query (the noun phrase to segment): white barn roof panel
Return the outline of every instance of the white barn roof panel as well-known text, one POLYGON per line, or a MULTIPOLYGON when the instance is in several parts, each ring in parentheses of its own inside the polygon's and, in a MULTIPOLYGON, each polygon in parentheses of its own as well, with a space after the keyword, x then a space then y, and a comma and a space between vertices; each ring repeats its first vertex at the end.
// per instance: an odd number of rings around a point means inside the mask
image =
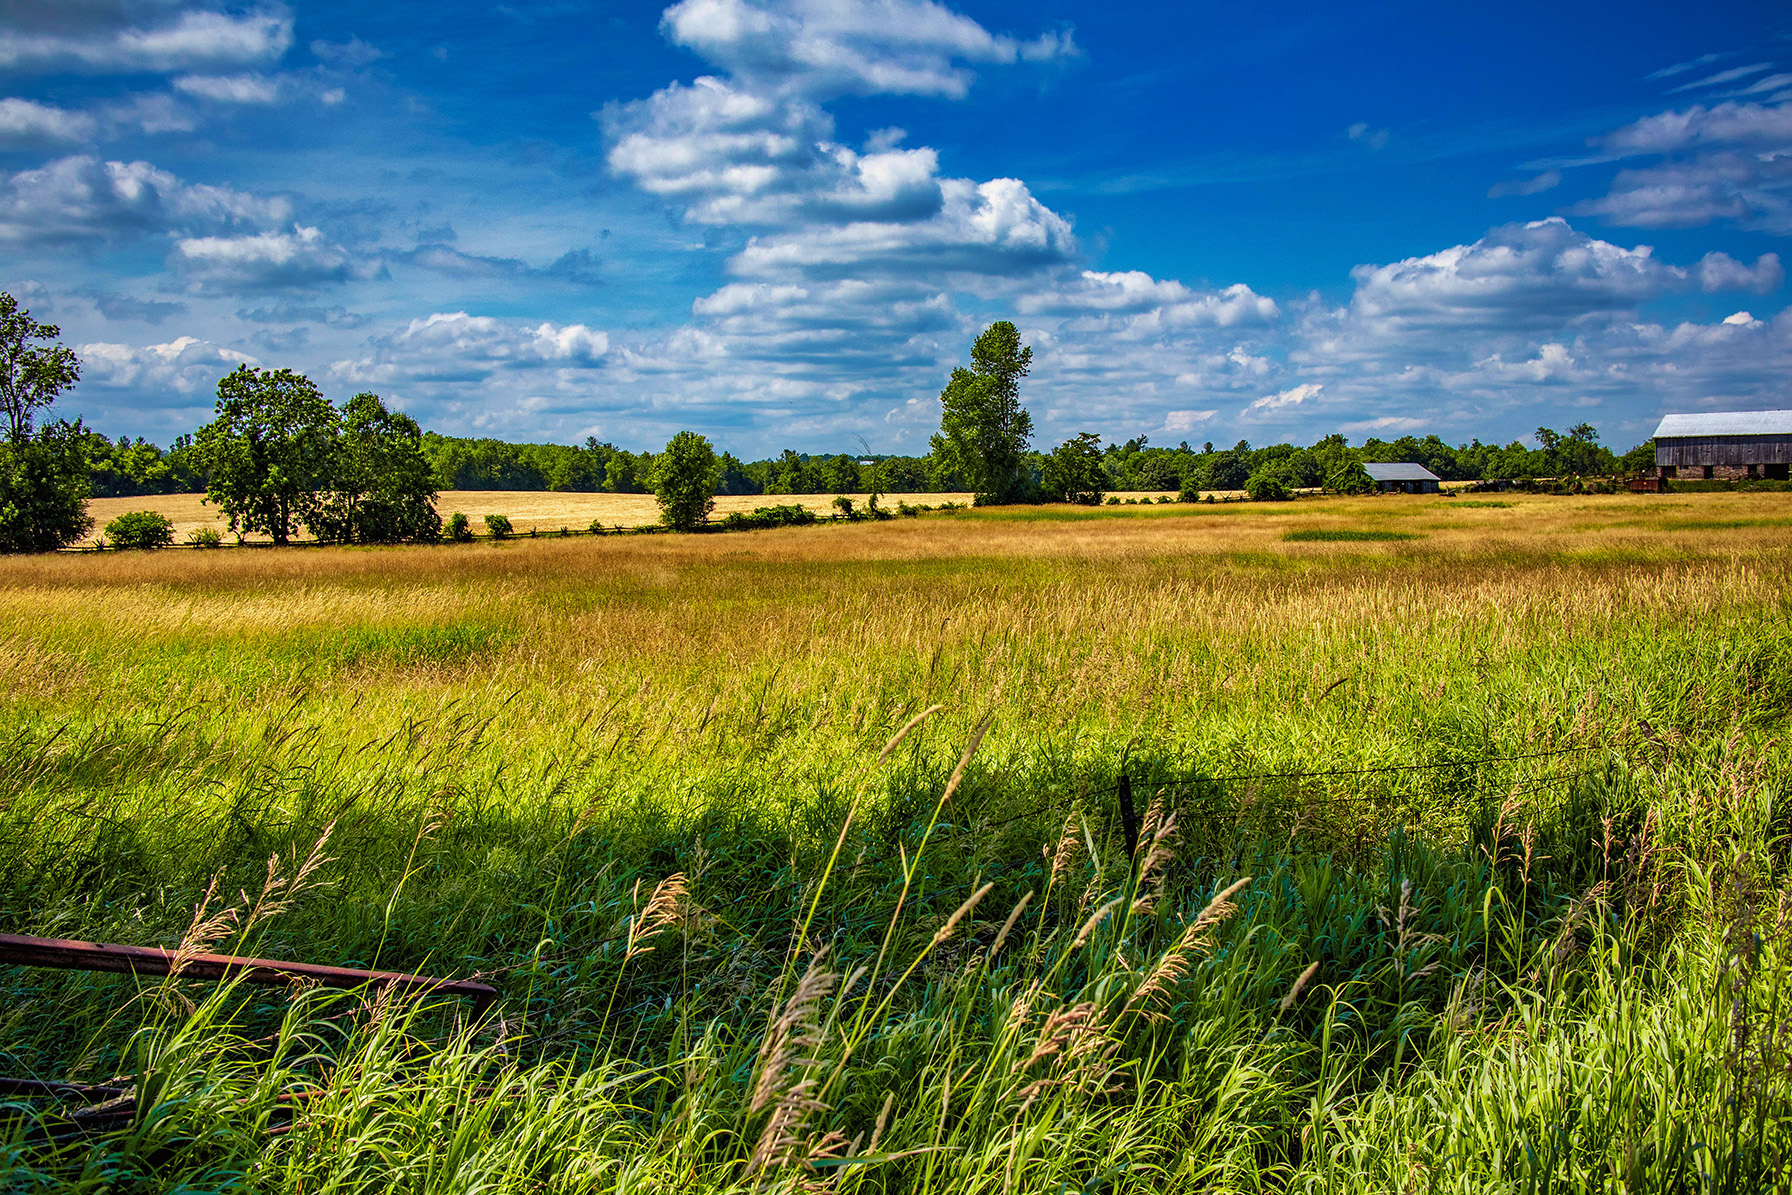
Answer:
POLYGON ((1771 410, 1751 412, 1723 412, 1670 414, 1665 416, 1654 433, 1655 437, 1685 437, 1763 435, 1792 435, 1792 410, 1771 410))

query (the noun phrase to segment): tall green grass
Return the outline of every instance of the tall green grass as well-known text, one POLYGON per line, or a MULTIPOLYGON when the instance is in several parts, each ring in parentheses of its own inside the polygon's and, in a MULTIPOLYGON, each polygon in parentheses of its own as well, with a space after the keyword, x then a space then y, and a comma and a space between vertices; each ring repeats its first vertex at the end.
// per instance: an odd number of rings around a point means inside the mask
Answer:
POLYGON ((5 614, 16 677, 0 747, 0 920, 11 930, 483 976, 505 992, 492 1020, 470 1025, 455 1004, 19 969, 0 972, 0 1074, 137 1085, 136 1115, 76 1137, 63 1107, 15 1100, 0 1132, 0 1185, 11 1189, 929 1191, 1785 1190, 1790 1185, 1784 728, 1792 697, 1784 558, 1656 557, 1647 577, 1577 550, 1521 558, 1338 559, 1260 570, 1246 554, 1141 561, 1116 577, 1076 560, 720 561, 670 576, 652 560, 601 580, 549 572, 462 588, 400 579, 159 594, 187 611, 132 645, 100 609, 45 627, 5 614), (1128 858, 1112 789, 1124 769, 1146 815, 1140 848, 1128 858), (284 608, 280 626, 242 614, 284 608))

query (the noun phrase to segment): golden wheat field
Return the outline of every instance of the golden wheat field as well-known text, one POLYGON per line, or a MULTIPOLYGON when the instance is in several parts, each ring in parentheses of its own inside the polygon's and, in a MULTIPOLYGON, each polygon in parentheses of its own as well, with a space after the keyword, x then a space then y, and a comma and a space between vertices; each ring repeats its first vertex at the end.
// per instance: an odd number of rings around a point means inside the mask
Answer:
MULTIPOLYGON (((582 531, 597 520, 609 528, 634 528, 658 522, 659 512, 653 495, 538 491, 443 491, 435 503, 444 518, 456 511, 466 514, 480 533, 484 514, 506 515, 520 534, 556 532, 563 527, 582 531)), ((227 519, 199 493, 92 499, 88 506, 98 534, 109 520, 127 512, 148 510, 163 514, 173 523, 176 543, 184 543, 195 531, 209 527, 225 533, 227 519)), ((714 517, 770 505, 797 504, 821 514, 832 514, 835 494, 721 496, 716 499, 714 517)), ((879 494, 879 504, 891 508, 904 501, 917 505, 937 506, 948 502, 969 505, 971 493, 879 494)), ((1113 497, 1146 501, 1174 497, 1172 492, 1117 492, 1113 497)), ((861 509, 870 495, 846 494, 861 509)), ((245 536, 250 541, 265 541, 265 536, 245 536)), ((1221 497, 1236 498, 1237 492, 1225 492, 1221 497)))

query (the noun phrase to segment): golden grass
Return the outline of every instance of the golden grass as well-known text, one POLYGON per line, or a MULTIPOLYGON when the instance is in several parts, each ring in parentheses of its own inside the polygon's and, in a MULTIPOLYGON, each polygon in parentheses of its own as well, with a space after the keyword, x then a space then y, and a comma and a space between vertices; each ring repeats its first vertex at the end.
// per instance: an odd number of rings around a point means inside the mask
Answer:
POLYGON ((763 726, 769 691, 824 721, 851 706, 853 734, 940 698, 1000 700, 1015 726, 1080 716, 1189 718, 1263 684, 1292 699, 1385 657, 1393 641, 1425 671, 1429 652, 1511 651, 1637 617, 1668 623, 1786 605, 1792 562, 1792 494, 1514 498, 1509 508, 1453 507, 1449 499, 1407 496, 1188 507, 1012 508, 746 533, 526 539, 472 545, 56 555, 0 559, 0 637, 11 672, 47 701, 71 692, 53 677, 65 652, 90 672, 112 665, 124 701, 138 661, 218 650, 217 661, 175 669, 168 683, 226 703, 275 676, 306 675, 308 654, 366 640, 351 671, 325 666, 317 679, 345 700, 372 687, 384 695, 379 723, 468 694, 506 709, 505 717, 551 725, 624 700, 691 751, 723 724, 763 726), (1286 542, 1290 528, 1394 526, 1421 538, 1389 542, 1286 542), (446 645, 416 639, 435 628, 446 645))
MULTIPOLYGON (((482 517, 488 513, 508 516, 517 532, 526 535, 532 528, 545 535, 563 527, 583 531, 596 519, 611 528, 634 528, 658 523, 660 513, 652 495, 569 492, 473 490, 440 492, 436 504, 444 518, 456 511, 467 514, 476 531, 483 533, 482 517)), ((167 517, 174 526, 176 543, 185 543, 195 531, 208 526, 227 536, 225 517, 199 493, 92 499, 88 506, 98 534, 109 520, 129 511, 154 511, 167 517)), ((797 504, 823 515, 832 515, 835 495, 828 494, 721 496, 716 499, 715 518, 770 505, 797 504)), ((974 495, 966 493, 880 494, 879 504, 892 510, 900 500, 916 505, 937 506, 949 501, 969 505, 974 495)), ((1117 492, 1117 498, 1153 500, 1175 494, 1155 492, 1117 492)), ((846 494, 861 510, 869 495, 846 494)), ((266 536, 246 536, 251 542, 266 542, 266 536)))
MULTIPOLYGON (((532 527, 545 534, 565 527, 581 531, 600 518, 606 527, 632 528, 657 523, 660 513, 652 495, 529 491, 443 491, 435 503, 444 518, 457 511, 467 514, 476 531, 483 532, 482 517, 487 514, 507 515, 518 532, 526 535, 532 527)), ((111 519, 127 512, 148 510, 162 514, 174 524, 176 543, 184 543, 193 532, 208 526, 226 535, 226 518, 200 494, 177 494, 91 500, 88 508, 98 532, 111 519)), ((716 499, 715 517, 774 504, 796 503, 822 514, 832 514, 834 494, 723 496, 716 499)), ((880 503, 893 508, 899 499, 933 506, 949 500, 969 504, 972 494, 881 495, 880 503)), ((861 508, 867 495, 849 495, 861 508)), ((265 542, 265 536, 249 536, 252 541, 265 542)))

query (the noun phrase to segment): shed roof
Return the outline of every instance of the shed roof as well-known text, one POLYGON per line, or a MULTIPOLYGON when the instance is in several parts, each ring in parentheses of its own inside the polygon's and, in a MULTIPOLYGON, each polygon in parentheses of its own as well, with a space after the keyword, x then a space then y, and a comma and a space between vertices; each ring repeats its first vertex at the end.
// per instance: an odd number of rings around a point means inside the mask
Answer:
POLYGON ((1792 409, 1747 412, 1720 412, 1669 414, 1663 418, 1655 433, 1656 437, 1762 435, 1792 435, 1792 409))
POLYGON ((1380 482, 1434 481, 1440 480, 1436 475, 1421 465, 1410 463, 1393 462, 1395 463, 1367 463, 1363 466, 1373 481, 1380 482))

